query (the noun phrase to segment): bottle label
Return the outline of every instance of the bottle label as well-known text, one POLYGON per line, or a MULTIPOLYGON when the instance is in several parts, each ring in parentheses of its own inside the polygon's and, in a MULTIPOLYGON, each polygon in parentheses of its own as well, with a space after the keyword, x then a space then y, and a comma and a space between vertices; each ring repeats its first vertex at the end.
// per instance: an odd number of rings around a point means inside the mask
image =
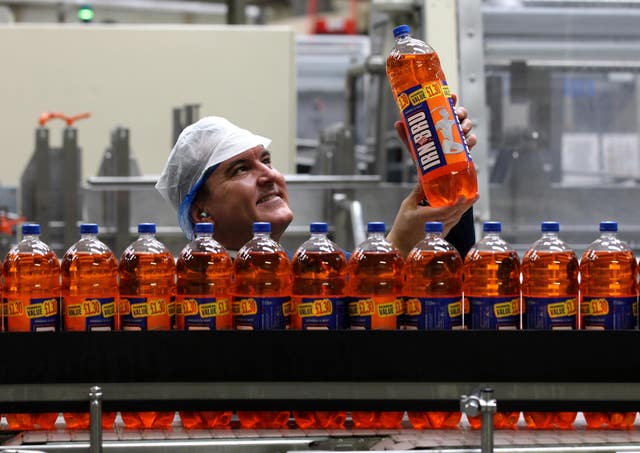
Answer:
POLYGON ((407 298, 405 301, 405 311, 401 321, 402 329, 407 330, 456 330, 462 328, 462 297, 456 297, 407 298))
POLYGON ((584 329, 599 330, 609 330, 632 329, 636 329, 637 299, 635 296, 623 297, 596 297, 584 296, 581 305, 581 312, 584 329))
POLYGON ((576 328, 577 301, 575 296, 571 297, 558 297, 552 298, 523 296, 525 307, 524 325, 526 329, 549 330, 568 330, 576 328))
POLYGON ((194 296, 177 295, 176 308, 177 330, 207 330, 230 329, 232 328, 231 304, 229 298, 202 297, 194 296))
POLYGON ((446 170, 437 171, 447 165, 458 163, 465 163, 472 160, 457 116, 454 112, 453 100, 446 82, 437 80, 421 85, 417 85, 404 91, 399 94, 396 101, 402 114, 415 155, 416 160, 421 176, 431 172, 436 175, 446 170))
POLYGON ((291 304, 290 297, 250 297, 234 296, 232 299, 232 309, 234 326, 238 330, 262 330, 289 329, 291 322, 291 304))
POLYGON ((63 298, 64 313, 63 318, 64 330, 69 331, 107 331, 114 330, 116 307, 115 297, 99 298, 95 297, 67 296, 63 298))
POLYGON ((347 325, 346 307, 345 298, 339 297, 327 297, 323 298, 305 297, 293 297, 293 303, 294 311, 292 314, 292 327, 297 330, 339 330, 346 329, 347 325))
POLYGON ((59 331, 60 319, 59 311, 60 299, 57 297, 46 297, 44 298, 16 299, 10 298, 3 298, 3 311, 6 322, 5 329, 10 332, 26 332, 59 331))
POLYGON ((396 330, 400 328, 400 324, 401 316, 404 311, 404 303, 402 298, 390 297, 378 297, 360 298, 350 298, 348 305, 349 321, 351 330, 396 330))
POLYGON ((133 297, 121 296, 120 305, 120 313, 122 330, 136 330, 140 331, 151 330, 171 330, 171 320, 169 312, 171 301, 171 297, 133 297))
POLYGON ((520 299, 519 295, 510 295, 512 296, 490 297, 468 297, 470 308, 470 319, 469 328, 474 329, 509 330, 515 330, 520 328, 520 299))

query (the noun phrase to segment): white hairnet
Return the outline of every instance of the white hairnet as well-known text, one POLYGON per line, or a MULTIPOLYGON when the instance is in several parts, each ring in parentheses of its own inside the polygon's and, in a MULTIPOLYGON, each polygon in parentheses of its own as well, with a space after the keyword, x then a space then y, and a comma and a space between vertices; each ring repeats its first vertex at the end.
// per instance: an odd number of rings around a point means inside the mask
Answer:
POLYGON ((193 224, 190 217, 190 210, 192 202, 202 185, 217 165, 228 159, 261 144, 266 150, 271 143, 270 139, 254 134, 247 130, 238 127, 222 117, 209 116, 201 119, 195 123, 185 128, 181 133, 155 186, 165 199, 176 209, 180 226, 188 239, 193 238, 193 224))

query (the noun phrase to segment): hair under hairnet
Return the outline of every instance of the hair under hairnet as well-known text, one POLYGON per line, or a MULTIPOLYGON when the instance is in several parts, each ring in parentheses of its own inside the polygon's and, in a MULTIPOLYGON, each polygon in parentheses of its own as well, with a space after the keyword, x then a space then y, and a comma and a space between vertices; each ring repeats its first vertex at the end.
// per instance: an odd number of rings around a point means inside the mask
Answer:
POLYGON ((233 124, 222 117, 209 116, 201 119, 183 130, 171 152, 167 162, 155 187, 161 194, 177 211, 179 224, 182 230, 189 239, 193 238, 193 225, 190 214, 191 205, 201 186, 218 165, 228 159, 261 144, 266 150, 271 143, 270 139, 254 134, 233 124))

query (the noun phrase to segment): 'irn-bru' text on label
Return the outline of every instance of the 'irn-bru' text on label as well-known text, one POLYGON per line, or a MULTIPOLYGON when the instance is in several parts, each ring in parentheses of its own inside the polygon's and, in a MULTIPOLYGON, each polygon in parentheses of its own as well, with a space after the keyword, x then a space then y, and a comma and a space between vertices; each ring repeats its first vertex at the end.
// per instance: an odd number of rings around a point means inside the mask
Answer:
POLYGON ((635 296, 621 297, 596 297, 584 296, 581 305, 582 324, 584 329, 599 330, 610 330, 635 329, 637 325, 637 319, 638 303, 635 296))
POLYGON ((43 298, 17 299, 3 298, 3 311, 5 322, 5 329, 10 332, 31 332, 56 331, 59 329, 60 321, 59 309, 60 301, 59 297, 47 297, 43 298))
POLYGON ((237 330, 258 330, 289 329, 291 324, 291 304, 290 297, 246 297, 234 296, 232 302, 233 322, 237 330))
POLYGON ((182 330, 208 330, 231 329, 232 323, 231 301, 227 298, 203 297, 179 295, 177 297, 176 309, 177 329, 182 330))
POLYGON ((404 313, 401 318, 401 328, 405 330, 456 330, 462 328, 462 298, 459 296, 455 297, 445 297, 407 298, 405 301, 405 308, 404 313))
POLYGON ((520 299, 519 295, 510 295, 512 296, 490 297, 479 297, 469 296, 468 298, 470 309, 470 317, 469 328, 474 329, 509 330, 515 330, 520 328, 520 299))
POLYGON ((401 298, 375 296, 367 298, 351 298, 348 303, 349 323, 352 330, 396 330, 400 328, 401 315, 404 313, 404 304, 401 298))
POLYGON ((448 86, 445 81, 435 81, 422 85, 417 85, 401 92, 396 100, 402 114, 415 155, 418 167, 422 175, 454 163, 471 161, 471 157, 454 108, 448 86))
POLYGON ((306 297, 295 297, 292 299, 294 310, 292 317, 292 328, 298 330, 339 330, 346 329, 347 323, 346 306, 345 299, 341 297, 326 297, 322 298, 306 297))
POLYGON ((66 296, 63 300, 64 311, 63 322, 63 330, 70 331, 89 331, 114 330, 116 310, 116 303, 114 297, 97 298, 98 297, 66 296))
POLYGON ((170 330, 172 314, 175 313, 175 303, 168 297, 126 297, 121 297, 120 306, 121 325, 123 330, 170 330))
POLYGON ((525 305, 524 325, 526 329, 555 330, 567 330, 576 328, 577 297, 559 297, 553 298, 524 296, 523 301, 525 305))

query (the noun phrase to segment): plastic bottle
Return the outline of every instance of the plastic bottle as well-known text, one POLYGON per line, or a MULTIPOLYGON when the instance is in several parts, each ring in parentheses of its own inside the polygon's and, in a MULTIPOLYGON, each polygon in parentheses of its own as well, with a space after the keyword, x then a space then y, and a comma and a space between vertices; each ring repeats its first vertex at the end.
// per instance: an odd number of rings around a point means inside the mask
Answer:
MULTIPOLYGON (((97 238, 98 225, 94 223, 82 223, 80 227, 80 239, 67 250, 61 261, 63 331, 115 331, 118 302, 118 262, 111 250, 97 238)), ((89 429, 89 412, 67 413, 63 414, 68 429, 89 429)), ((102 417, 102 428, 111 430, 117 412, 103 412, 102 417)))
MULTIPOLYGON (((582 327, 588 330, 618 330, 627 329, 632 330, 637 327, 636 258, 627 243, 617 238, 618 224, 612 221, 602 221, 599 226, 600 236, 586 248, 580 260, 580 283, 582 327)), ((630 429, 636 420, 636 411, 632 412, 583 412, 588 428, 630 429)))
POLYGON ((469 200, 477 195, 477 180, 475 167, 471 159, 465 138, 454 110, 452 98, 437 53, 423 41, 411 37, 409 25, 401 25, 394 28, 393 32, 396 43, 386 60, 386 72, 401 117, 406 129, 408 138, 418 170, 418 176, 430 206, 453 205, 462 194, 469 200))
MULTIPOLYGON (((120 314, 122 330, 135 331, 171 330, 171 304, 175 295, 176 268, 172 253, 155 236, 157 226, 153 223, 139 223, 138 228, 139 237, 124 250, 120 259, 119 268, 120 314)), ((156 428, 165 429, 170 427, 175 416, 175 412, 142 411, 144 412, 120 412, 126 428, 156 428)))
MULTIPOLYGON (((182 249, 176 264, 177 274, 176 321, 178 330, 225 330, 232 329, 232 317, 230 296, 233 270, 233 261, 224 247, 213 239, 214 224, 210 223, 197 223, 194 228, 195 238, 182 249)), ((233 411, 178 411, 183 425, 186 429, 201 428, 229 428, 233 411)))
MULTIPOLYGON (((470 249, 465 258, 463 271, 465 304, 469 305, 469 319, 466 323, 470 329, 499 330, 521 330, 520 260, 516 251, 501 236, 501 222, 484 222, 483 227, 483 237, 470 249)), ((520 414, 519 410, 509 412, 497 412, 494 416, 494 427, 498 429, 516 429, 520 414)), ((481 428, 481 417, 468 417, 470 425, 474 428, 481 428)))
MULTIPOLYGON (((312 222, 310 226, 310 238, 297 249, 292 259, 293 286, 292 291, 292 328, 299 330, 339 330, 346 329, 346 272, 347 260, 342 250, 328 238, 328 224, 323 222, 312 222)), ((310 428, 333 429, 343 428, 346 417, 346 411, 294 411, 293 414, 298 427, 304 429, 310 428)))
MULTIPOLYGON (((253 237, 238 252, 234 261, 234 281, 232 295, 232 306, 235 329, 240 330, 256 330, 289 329, 291 320, 291 263, 284 249, 270 237, 271 224, 267 222, 255 222, 253 226, 253 237)), ((290 416, 290 411, 237 411, 240 424, 243 428, 283 428, 287 426, 290 416)))
MULTIPOLYGON (((525 252, 522 262, 522 294, 524 310, 523 325, 526 330, 569 330, 577 328, 578 280, 579 265, 576 253, 558 237, 560 227, 558 222, 541 222, 542 236, 525 252)), ((523 414, 528 427, 536 429, 547 429, 552 428, 571 429, 576 417, 576 412, 525 412, 523 414)))
MULTIPOLYGON (((402 328, 406 330, 447 330, 460 329, 462 325, 462 259, 456 248, 443 238, 443 224, 439 222, 426 222, 425 227, 425 238, 416 244, 407 257, 405 265, 405 312, 402 318, 402 328)), ((457 428, 461 418, 461 411, 431 411, 427 412, 409 411, 408 417, 413 429, 442 428, 457 428)))
MULTIPOLYGON (((349 260, 347 270, 348 279, 347 292, 349 299, 348 309, 350 328, 354 330, 399 330, 404 305, 402 299, 404 261, 400 253, 385 237, 385 222, 368 222, 368 238, 355 249, 349 260)), ((351 418, 356 428, 399 428, 405 412, 399 411, 379 412, 373 411, 351 411, 351 418)))
MULTIPOLYGON (((23 224, 22 229, 23 238, 7 254, 3 264, 4 284, 3 296, 4 300, 5 328, 7 332, 57 332, 60 328, 60 299, 61 295, 60 278, 60 263, 56 255, 49 246, 40 240, 40 224, 23 224)), ((5 416, 10 430, 53 429, 59 413, 39 413, 35 414, 19 413, 7 413, 5 416)), ((41 352, 46 354, 46 348, 41 352)))

